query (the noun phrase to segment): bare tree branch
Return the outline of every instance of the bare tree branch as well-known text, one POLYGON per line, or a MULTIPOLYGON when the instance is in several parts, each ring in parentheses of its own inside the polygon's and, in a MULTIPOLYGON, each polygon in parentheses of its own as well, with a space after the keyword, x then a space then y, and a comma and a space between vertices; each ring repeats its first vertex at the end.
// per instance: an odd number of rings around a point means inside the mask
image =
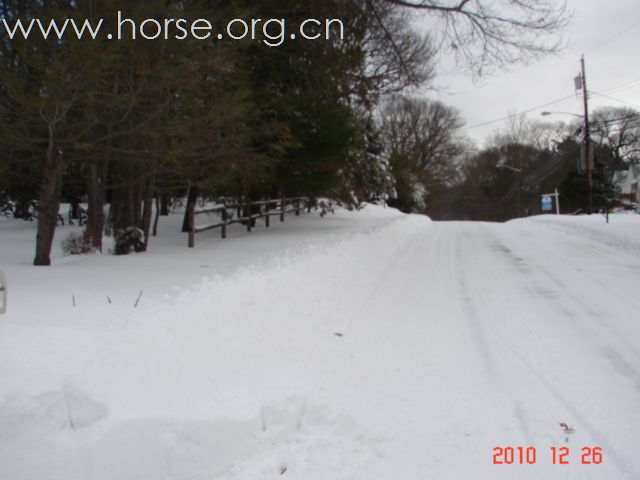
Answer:
POLYGON ((562 34, 569 22, 572 13, 568 8, 565 0, 498 0, 490 2, 486 0, 466 0, 458 1, 436 0, 384 0, 396 6, 423 12, 436 16, 437 20, 436 31, 431 34, 440 37, 446 49, 453 54, 459 67, 468 72, 476 79, 497 70, 504 69, 515 63, 527 63, 542 56, 557 53, 563 46, 562 34))

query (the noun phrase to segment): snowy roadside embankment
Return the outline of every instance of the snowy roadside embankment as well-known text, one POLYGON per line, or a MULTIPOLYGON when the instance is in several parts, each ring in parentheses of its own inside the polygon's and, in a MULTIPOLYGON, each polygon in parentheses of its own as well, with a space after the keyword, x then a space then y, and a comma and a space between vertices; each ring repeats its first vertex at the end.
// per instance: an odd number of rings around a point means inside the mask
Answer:
POLYGON ((376 280, 402 245, 383 247, 390 236, 408 237, 428 221, 423 217, 405 218, 393 210, 370 207, 359 213, 340 212, 323 220, 315 217, 290 220, 287 231, 261 231, 263 239, 241 235, 226 242, 214 241, 221 252, 205 247, 197 253, 176 246, 130 257, 95 256, 59 259, 52 269, 39 269, 6 259, 2 266, 11 280, 10 312, 0 324, 0 425, 0 470, 2 478, 116 478, 183 478, 208 478, 230 469, 262 469, 278 473, 292 442, 308 444, 305 463, 317 464, 319 471, 347 468, 366 461, 372 449, 347 418, 335 418, 322 401, 315 403, 314 369, 323 369, 324 358, 330 359, 335 340, 334 331, 350 327, 351 311, 342 308, 369 293, 367 279, 376 280), (351 452, 361 442, 361 453, 346 459, 327 449, 342 441, 351 452), (156 288, 145 296, 136 310, 132 308, 135 294, 150 283, 156 288), (189 286, 170 286, 203 273, 216 272, 189 286), (211 268, 200 269, 195 265, 207 263, 211 268), (243 458, 254 458, 243 468, 243 458), (128 305, 119 304, 127 294, 128 305))
POLYGON ((640 255, 640 243, 638 239, 640 235, 640 214, 622 212, 617 214, 610 215, 608 224, 605 216, 601 214, 572 216, 564 215, 544 215, 508 222, 512 224, 518 224, 520 227, 534 229, 538 226, 545 226, 554 230, 559 233, 568 235, 585 244, 591 244, 597 249, 599 245, 604 249, 619 250, 626 253, 640 255))

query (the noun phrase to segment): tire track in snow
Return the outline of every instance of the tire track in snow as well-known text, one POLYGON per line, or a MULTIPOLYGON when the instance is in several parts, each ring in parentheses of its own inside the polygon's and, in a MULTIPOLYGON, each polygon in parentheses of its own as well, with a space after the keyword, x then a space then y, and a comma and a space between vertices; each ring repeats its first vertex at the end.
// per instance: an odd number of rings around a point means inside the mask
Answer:
MULTIPOLYGON (((488 236, 488 245, 505 257, 515 271, 521 275, 521 281, 525 286, 525 290, 540 302, 550 305, 562 315, 568 318, 579 317, 580 314, 568 309, 559 300, 558 295, 550 295, 548 290, 531 281, 531 277, 536 271, 540 271, 563 291, 565 297, 569 297, 575 308, 582 311, 593 318, 599 318, 600 312, 591 308, 580 299, 574 296, 562 281, 536 262, 532 261, 526 265, 522 265, 523 259, 517 256, 493 234, 485 230, 488 236)), ((506 339, 496 331, 491 329, 502 342, 502 343, 544 388, 572 415, 589 434, 607 453, 607 457, 626 478, 636 478, 640 473, 613 448, 608 438, 588 419, 586 415, 573 406, 573 402, 562 394, 518 352, 514 349, 506 339)), ((640 377, 631 366, 620 357, 610 344, 606 344, 599 349, 612 364, 613 369, 634 382, 636 387, 640 384, 640 377)), ((602 338, 591 329, 579 323, 580 327, 579 331, 586 340, 598 339, 602 344, 602 338)))
MULTIPOLYGON (((372 303, 366 313, 371 312, 375 333, 368 332, 363 344, 371 345, 371 341, 391 326, 394 331, 386 334, 403 344, 395 343, 395 348, 403 348, 402 356, 406 359, 406 352, 411 352, 413 363, 418 362, 421 381, 434 386, 433 393, 441 392, 445 396, 434 401, 429 399, 433 414, 449 419, 445 425, 436 424, 434 434, 438 434, 442 443, 435 448, 434 458, 437 464, 445 458, 453 462, 462 454, 473 458, 472 462, 481 468, 490 467, 493 478, 497 478, 490 462, 491 448, 498 442, 508 441, 516 445, 524 435, 514 437, 504 409, 490 392, 502 389, 497 366, 492 368, 497 374, 487 374, 484 361, 479 362, 476 339, 467 338, 468 326, 467 314, 459 303, 461 297, 458 276, 455 268, 457 255, 457 232, 453 232, 450 225, 432 224, 429 230, 418 233, 405 254, 400 256, 384 284, 386 288, 372 298, 372 303), (374 314, 392 310, 390 306, 399 301, 411 302, 417 300, 423 314, 395 318, 403 321, 389 325, 394 318, 374 314), (409 278, 417 280, 410 283, 403 285, 409 278)), ((492 362, 491 350, 487 347, 482 353, 492 362)), ((428 418, 417 421, 416 425, 429 425, 428 418)), ((389 353, 393 354, 393 348, 389 348, 389 353)))
MULTIPOLYGON (((614 337, 616 341, 622 345, 632 354, 640 360, 640 351, 613 325, 604 321, 609 315, 599 306, 590 305, 587 298, 574 294, 565 282, 560 277, 544 266, 540 262, 530 258, 527 263, 532 266, 525 271, 515 269, 524 274, 523 278, 528 285, 528 289, 532 295, 550 304, 565 316, 579 316, 589 318, 594 321, 599 333, 614 337), (540 285, 540 281, 532 282, 531 277, 534 272, 542 274, 543 284, 550 283, 557 287, 554 291, 540 285), (562 292, 562 299, 570 301, 572 309, 568 309, 559 299, 558 291, 562 292)), ((585 323, 579 323, 583 334, 590 340, 597 338, 603 343, 602 337, 585 323)), ((499 241, 496 237, 492 236, 492 244, 497 246, 499 250, 505 252, 510 259, 517 258, 522 261, 521 257, 516 257, 511 249, 499 241)), ((640 303, 632 302, 628 311, 633 311, 640 303)), ((611 345, 607 342, 606 347, 612 349, 611 345)), ((640 377, 640 372, 635 373, 640 377)))
POLYGON ((481 359, 479 370, 490 388, 483 390, 484 401, 507 437, 504 444, 517 445, 522 443, 519 439, 524 439, 528 444, 533 444, 531 430, 521 412, 522 410, 508 386, 507 382, 502 373, 497 359, 489 347, 489 343, 486 333, 487 327, 484 322, 482 313, 485 308, 477 301, 477 295, 473 295, 473 291, 468 282, 468 272, 464 270, 471 265, 467 254, 469 247, 463 249, 459 240, 468 241, 468 236, 460 232, 456 227, 453 240, 453 247, 449 251, 449 262, 450 274, 460 292, 462 303, 461 307, 462 317, 466 325, 471 329, 473 341, 467 336, 470 347, 476 349, 481 359), (505 410, 502 406, 505 398, 508 398, 515 416, 518 439, 514 438, 511 433, 512 429, 505 410), (494 392, 503 392, 504 395, 499 395, 494 392))
POLYGON ((392 255, 386 260, 386 264, 383 268, 382 272, 376 275, 374 283, 368 288, 368 292, 360 302, 360 306, 357 309, 351 316, 344 329, 338 331, 339 336, 343 337, 350 333, 355 326, 361 323, 361 321, 367 308, 370 308, 372 300, 378 296, 384 287, 390 280, 394 271, 398 270, 404 261, 410 254, 414 253, 414 247, 421 239, 420 234, 424 231, 424 227, 429 228, 432 224, 429 223, 416 232, 414 232, 397 247, 392 255))
MULTIPOLYGON (((640 352, 615 325, 610 322, 606 323, 602 320, 609 315, 598 306, 588 306, 585 302, 585 297, 575 295, 567 288, 567 284, 548 268, 542 265, 540 261, 533 259, 551 257, 554 267, 562 266, 562 271, 577 272, 580 278, 586 278, 599 287, 590 290, 596 290, 605 289, 607 294, 612 295, 623 301, 629 306, 628 311, 640 310, 640 300, 622 290, 619 284, 611 283, 611 278, 605 281, 590 272, 585 268, 580 268, 552 249, 544 249, 544 253, 539 251, 540 245, 536 245, 536 258, 528 254, 529 262, 535 270, 543 273, 548 281, 556 286, 557 290, 562 291, 564 295, 570 298, 577 309, 585 309, 585 313, 598 322, 603 329, 605 334, 614 336, 616 340, 622 344, 632 353, 640 359, 640 352)), ((546 297, 558 297, 557 293, 546 289, 538 284, 534 286, 536 292, 546 297)), ((618 262, 621 266, 628 267, 625 263, 618 262)), ((636 276, 640 282, 640 276, 636 276)))

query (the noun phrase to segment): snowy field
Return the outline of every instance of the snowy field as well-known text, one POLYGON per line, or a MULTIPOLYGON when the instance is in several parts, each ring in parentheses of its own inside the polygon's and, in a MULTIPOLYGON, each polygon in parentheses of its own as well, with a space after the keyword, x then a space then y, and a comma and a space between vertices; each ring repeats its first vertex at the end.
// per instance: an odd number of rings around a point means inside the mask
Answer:
POLYGON ((164 217, 148 253, 119 257, 108 255, 61 256, 58 243, 73 227, 58 229, 53 267, 32 267, 35 224, 0 219, 0 266, 9 280, 9 312, 0 318, 0 480, 37 480, 386 479, 639 479, 640 471, 640 215, 615 214, 607 225, 603 217, 543 216, 500 224, 461 222, 440 223, 371 205, 359 213, 340 211, 323 219, 315 212, 248 233, 237 227, 222 241, 217 230, 197 235, 195 250, 186 249, 186 236, 177 232, 180 216, 164 217), (515 448, 514 464, 493 465, 495 447, 515 448), (529 464, 520 465, 517 447, 529 447, 529 464), (552 446, 559 454, 569 465, 553 464, 552 446))

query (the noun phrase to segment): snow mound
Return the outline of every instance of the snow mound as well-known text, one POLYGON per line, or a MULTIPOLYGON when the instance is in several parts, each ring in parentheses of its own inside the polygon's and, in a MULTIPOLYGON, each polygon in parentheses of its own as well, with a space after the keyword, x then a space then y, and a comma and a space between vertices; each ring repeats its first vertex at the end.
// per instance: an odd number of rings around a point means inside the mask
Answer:
POLYGON ((552 231, 567 236, 569 241, 580 243, 582 247, 587 246, 633 254, 640 257, 640 215, 625 213, 610 214, 608 224, 605 216, 600 214, 588 215, 544 215, 514 220, 507 222, 511 225, 526 229, 534 233, 539 226, 546 227, 552 231))
POLYGON ((314 405, 299 397, 292 397, 275 406, 264 406, 252 418, 245 420, 162 417, 135 418, 112 422, 93 432, 77 431, 78 425, 69 421, 68 413, 72 411, 76 422, 93 421, 105 411, 88 398, 73 394, 65 400, 62 394, 53 392, 35 399, 34 410, 1 418, 3 435, 24 434, 26 421, 32 429, 56 429, 60 435, 54 445, 42 440, 40 447, 48 450, 46 455, 25 455, 19 448, 7 453, 16 454, 12 462, 3 461, 0 470, 1 478, 24 478, 24 471, 47 472, 47 478, 110 480, 158 479, 162 478, 194 480, 252 478, 275 479, 286 473, 286 478, 323 479, 358 471, 378 456, 371 436, 364 433, 349 418, 332 415, 326 408, 314 405), (67 410, 66 405, 73 405, 73 409, 67 410))

